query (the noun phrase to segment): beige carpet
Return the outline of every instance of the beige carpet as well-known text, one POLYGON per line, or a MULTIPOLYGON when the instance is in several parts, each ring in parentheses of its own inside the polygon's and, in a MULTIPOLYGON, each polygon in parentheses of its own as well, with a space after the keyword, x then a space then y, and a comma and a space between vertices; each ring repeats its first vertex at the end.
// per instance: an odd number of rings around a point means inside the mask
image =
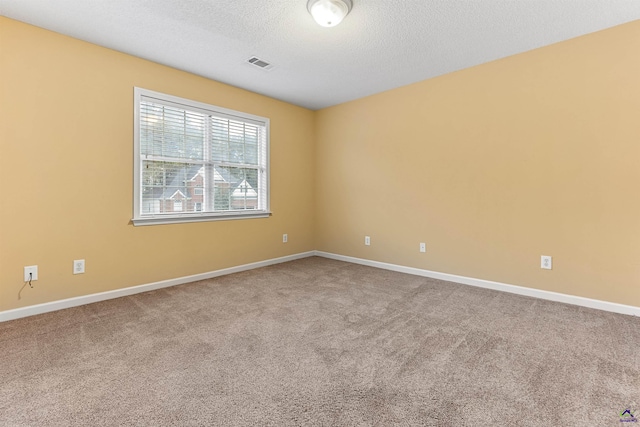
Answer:
POLYGON ((318 258, 308 259, 0 324, 0 425, 5 426, 208 426, 262 425, 373 426, 404 425, 453 426, 621 426, 619 413, 640 403, 640 319, 318 258))

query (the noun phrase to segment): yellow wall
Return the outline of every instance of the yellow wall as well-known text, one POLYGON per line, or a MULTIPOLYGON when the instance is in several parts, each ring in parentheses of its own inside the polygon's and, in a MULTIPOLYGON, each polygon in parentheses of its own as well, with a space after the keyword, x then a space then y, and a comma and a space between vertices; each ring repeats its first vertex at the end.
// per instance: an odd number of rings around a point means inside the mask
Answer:
POLYGON ((185 276, 313 250, 314 112, 140 59, 0 17, 0 311, 29 305, 185 276), (264 219, 138 227, 131 226, 133 191, 133 86, 145 88, 271 118, 271 208, 274 216, 264 219), (39 265, 39 278, 32 289, 23 289, 23 265, 39 265), (86 259, 86 274, 72 275, 73 259, 86 259), (282 235, 289 233, 289 243, 282 244, 282 235))
POLYGON ((636 22, 319 111, 316 117, 316 249, 329 252, 632 305, 640 307, 640 22, 636 22), (553 271, 540 270, 540 255, 553 255, 553 271), (427 242, 427 254, 419 254, 418 242, 427 242), (362 240, 369 234, 373 245, 365 247, 362 240))
POLYGON ((636 22, 316 112, 308 110, 0 17, 0 311, 9 309, 194 274, 316 249, 323 251, 640 306, 640 79, 640 23, 636 22), (141 227, 132 227, 133 92, 136 86, 271 118, 271 205, 274 215, 268 219, 141 227), (23 288, 22 267, 38 263, 40 278, 33 289, 23 288), (72 259, 87 260, 87 274, 72 276, 72 259), (554 270, 545 272, 538 267, 542 254, 554 256, 554 270), (427 242, 427 254, 417 252, 420 241, 427 242), (372 236, 372 247, 362 245, 366 234, 372 236), (289 244, 280 243, 283 232, 289 233, 289 244))

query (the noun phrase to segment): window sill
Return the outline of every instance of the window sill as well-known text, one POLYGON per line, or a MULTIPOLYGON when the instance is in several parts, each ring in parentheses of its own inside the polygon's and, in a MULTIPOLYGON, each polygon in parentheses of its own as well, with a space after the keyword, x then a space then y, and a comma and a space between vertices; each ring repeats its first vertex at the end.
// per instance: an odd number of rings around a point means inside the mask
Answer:
POLYGON ((165 225, 168 224, 215 221, 230 220, 252 219, 261 218, 267 218, 271 216, 271 212, 265 211, 258 211, 260 212, 244 213, 212 214, 206 214, 190 215, 186 214, 181 216, 152 216, 132 219, 133 226, 165 225))

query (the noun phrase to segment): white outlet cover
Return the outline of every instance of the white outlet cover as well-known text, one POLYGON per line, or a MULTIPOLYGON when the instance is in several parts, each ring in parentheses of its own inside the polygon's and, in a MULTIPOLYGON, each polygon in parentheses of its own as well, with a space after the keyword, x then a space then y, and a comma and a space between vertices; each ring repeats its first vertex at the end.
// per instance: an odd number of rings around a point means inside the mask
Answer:
POLYGON ((85 273, 85 261, 84 259, 82 260, 74 260, 73 263, 73 274, 81 274, 85 273))
POLYGON ((283 234, 283 243, 287 243, 288 241, 288 234, 283 234))
POLYGON ((370 236, 365 236, 365 245, 370 245, 370 236))
POLYGON ((38 267, 39 266, 36 265, 32 266, 25 266, 24 269, 24 282, 28 282, 29 280, 33 281, 38 280, 38 267))
POLYGON ((552 257, 550 256, 541 256, 541 268, 544 269, 551 270, 552 268, 552 257))
POLYGON ((426 243, 420 243, 420 245, 419 249, 421 253, 425 253, 426 251, 426 243))

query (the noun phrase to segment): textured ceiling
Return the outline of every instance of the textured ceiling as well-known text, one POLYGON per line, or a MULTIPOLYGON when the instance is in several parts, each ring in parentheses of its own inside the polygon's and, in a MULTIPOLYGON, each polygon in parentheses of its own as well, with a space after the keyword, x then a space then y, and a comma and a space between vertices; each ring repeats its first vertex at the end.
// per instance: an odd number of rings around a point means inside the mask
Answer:
POLYGON ((536 48, 634 20, 640 19, 640 0, 353 0, 353 10, 338 27, 328 28, 319 27, 306 11, 306 0, 0 0, 0 14, 41 27, 312 109, 319 109, 536 48), (245 63, 250 56, 256 56, 273 64, 273 68, 267 71, 245 63))

